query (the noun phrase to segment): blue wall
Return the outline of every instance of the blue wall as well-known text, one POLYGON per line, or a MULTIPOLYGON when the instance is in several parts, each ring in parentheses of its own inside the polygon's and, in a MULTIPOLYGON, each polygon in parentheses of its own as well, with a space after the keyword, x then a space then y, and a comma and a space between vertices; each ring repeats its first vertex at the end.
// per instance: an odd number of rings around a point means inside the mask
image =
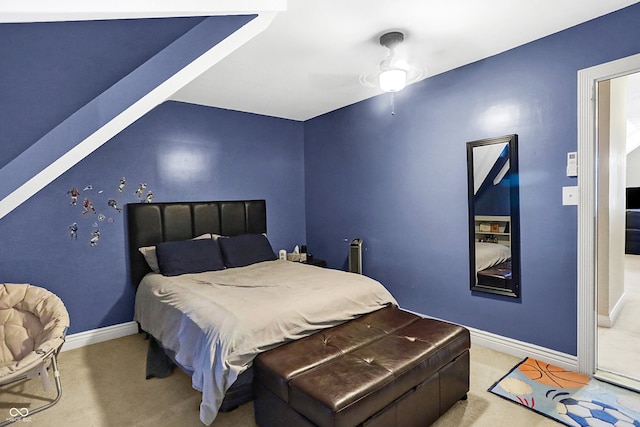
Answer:
MULTIPOLYGON (((138 202, 134 189, 145 182, 157 201, 265 198, 270 209, 268 220, 270 237, 275 245, 292 246, 304 240, 303 123, 169 102, 159 106, 9 214, 0 221, 0 282, 30 283, 48 288, 62 297, 70 312, 72 333, 129 321, 133 318, 134 287, 130 284, 126 273, 123 214, 107 203, 112 198, 120 209, 126 202, 138 202), (74 188, 80 192, 77 203, 73 206, 69 193, 74 188), (90 245, 92 233, 100 230, 98 244, 90 245), (127 179, 122 193, 117 189, 121 176, 127 179), (92 207, 83 213, 84 198, 91 201, 92 207), (77 224, 77 239, 69 232, 73 224, 77 224)), ((165 75, 167 71, 193 59, 199 49, 208 49, 254 17, 250 16, 46 23, 0 25, 0 53, 3 59, 0 75, 0 122, 3 132, 0 142, 0 172, 7 176, 0 185, 0 194, 13 190, 8 183, 30 166, 44 161, 34 142, 62 121, 99 99, 100 119, 142 88, 136 87, 124 94, 113 95, 111 89, 139 73, 143 67, 151 74, 141 87, 165 75), (199 34, 201 38, 182 48, 186 38, 199 34), (104 93, 111 93, 114 99, 102 100, 104 93), (14 167, 19 158, 24 168, 14 167)), ((44 148, 60 150, 79 141, 70 140, 86 122, 80 121, 76 127, 65 130, 66 136, 44 148)))
POLYGON ((474 197, 474 202, 475 215, 510 215, 510 184, 509 173, 499 183, 495 185, 490 181, 487 186, 483 185, 476 195, 474 197))
POLYGON ((308 245, 333 268, 346 266, 348 240, 358 236, 364 239, 364 273, 382 281, 405 308, 574 355, 577 347, 577 207, 561 206, 561 187, 577 183, 565 175, 566 152, 577 150, 577 70, 639 52, 640 4, 628 8, 493 57, 427 79, 396 95, 396 115, 391 116, 387 94, 318 117, 305 123, 305 166, 308 245), (522 296, 517 300, 469 292, 466 163, 465 143, 471 141, 513 133, 519 134, 522 265, 522 296))
POLYGON ((0 167, 4 166, 50 130, 153 56, 191 28, 204 19, 199 18, 189 18, 64 22, 0 24, 0 56, 2 63, 0 74, 0 115, 2 127, 0 134, 0 167))
POLYGON ((508 171, 498 184, 494 184, 493 182, 497 175, 501 172, 508 158, 509 152, 508 147, 506 147, 487 175, 474 196, 473 202, 474 210, 474 215, 510 215, 511 203, 511 177, 514 173, 512 169, 508 171))
MULTIPOLYGON (((0 277, 2 282, 28 282, 49 288, 65 300, 72 318, 72 333, 132 320, 134 288, 126 278, 123 216, 105 202, 114 197, 120 205, 138 200, 133 192, 139 183, 146 182, 156 201, 267 198, 269 235, 275 250, 306 242, 310 251, 334 267, 345 268, 349 240, 361 236, 365 243, 364 272, 384 282, 405 308, 568 353, 576 353, 576 208, 561 205, 561 187, 577 183, 565 175, 566 152, 576 150, 577 70, 640 52, 640 46, 635 29, 640 27, 640 4, 496 56, 423 81, 396 95, 396 116, 391 115, 387 95, 376 97, 303 123, 172 102, 157 107, 0 221, 0 277), (522 298, 513 299, 471 294, 468 285, 467 234, 466 142, 511 133, 519 133, 522 231, 522 298), (105 221, 71 204, 67 192, 74 187, 82 191, 79 199, 89 196, 105 221), (95 248, 88 243, 96 222, 102 235, 95 248), (78 241, 71 239, 68 226, 78 223, 78 241), (128 179, 123 194, 116 190, 120 177, 128 179)), ((31 120, 28 114, 0 117, 2 127, 14 126, 23 141, 38 137, 19 133, 31 120)), ((173 38, 190 28, 191 23, 175 26, 173 38)), ((1 139, 2 153, 13 147, 11 140, 1 139)), ((42 102, 51 110, 56 108, 53 98, 42 102)), ((3 154, 2 165, 16 154, 3 154)))
POLYGON ((132 321, 135 286, 129 284, 126 268, 123 214, 106 204, 109 198, 117 200, 118 206, 138 200, 135 191, 140 183, 145 183, 157 201, 198 200, 267 199, 268 233, 275 250, 282 247, 291 248, 305 240, 304 197, 303 124, 299 122, 167 101, 129 127, 0 221, 0 276, 3 282, 33 283, 51 290, 62 298, 71 314, 71 333, 132 321), (82 202, 85 197, 91 200, 97 212, 83 214, 82 202), (78 205, 72 206, 68 191, 74 187, 80 191, 78 205), (101 233, 97 246, 92 247, 89 242, 96 224, 101 233), (78 223, 78 240, 71 239, 69 225, 78 223), (121 194, 118 190, 120 177, 126 177, 126 186, 121 194), (101 213, 105 216, 103 221, 98 220, 101 213))

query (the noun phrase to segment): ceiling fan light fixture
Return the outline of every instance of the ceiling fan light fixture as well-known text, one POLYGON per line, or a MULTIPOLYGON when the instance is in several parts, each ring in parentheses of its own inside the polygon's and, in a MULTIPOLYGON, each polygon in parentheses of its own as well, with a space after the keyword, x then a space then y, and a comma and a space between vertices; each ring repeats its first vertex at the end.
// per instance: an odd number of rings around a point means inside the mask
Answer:
POLYGON ((391 50, 393 50, 397 45, 401 44, 404 40, 404 34, 399 31, 392 31, 381 35, 379 39, 380 45, 381 45, 391 50))
POLYGON ((380 89, 386 92, 397 92, 401 90, 406 86, 407 80, 407 71, 402 69, 396 68, 389 68, 391 69, 381 70, 378 77, 380 89))
POLYGON ((386 57, 381 61, 376 69, 360 75, 360 83, 366 86, 379 88, 381 91, 392 93, 401 91, 408 85, 421 79, 425 74, 424 70, 408 64, 405 58, 396 55, 395 48, 402 44, 405 39, 404 33, 397 31, 392 31, 382 34, 379 38, 380 45, 385 47, 390 50, 386 57))

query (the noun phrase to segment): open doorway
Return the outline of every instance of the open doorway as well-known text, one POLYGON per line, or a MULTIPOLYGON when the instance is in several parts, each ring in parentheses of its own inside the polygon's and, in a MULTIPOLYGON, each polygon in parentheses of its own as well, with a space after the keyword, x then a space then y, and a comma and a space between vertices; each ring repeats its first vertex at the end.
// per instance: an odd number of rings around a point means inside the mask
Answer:
POLYGON ((599 81, 597 85, 597 199, 597 236, 596 240, 597 258, 596 282, 597 294, 597 360, 596 373, 598 377, 640 389, 640 367, 638 356, 640 352, 640 251, 635 250, 634 235, 627 230, 631 223, 628 219, 629 215, 637 215, 627 201, 627 187, 640 187, 640 104, 640 72, 599 81))
POLYGON ((578 263, 577 267, 578 283, 577 303, 578 317, 577 367, 579 372, 589 375, 600 373, 597 369, 597 346, 596 261, 596 221, 598 214, 596 199, 596 179, 599 165, 596 152, 597 140, 596 103, 598 82, 635 73, 640 71, 640 53, 631 56, 583 69, 578 71, 578 194, 578 263))

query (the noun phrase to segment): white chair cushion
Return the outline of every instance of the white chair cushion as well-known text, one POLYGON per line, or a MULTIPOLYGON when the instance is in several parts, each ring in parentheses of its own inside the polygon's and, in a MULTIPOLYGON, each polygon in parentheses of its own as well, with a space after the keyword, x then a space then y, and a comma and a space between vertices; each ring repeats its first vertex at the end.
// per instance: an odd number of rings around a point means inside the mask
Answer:
POLYGON ((32 368, 42 361, 42 356, 52 350, 56 350, 63 344, 66 332, 69 325, 69 317, 65 306, 58 297, 46 289, 26 284, 0 284, 0 385, 8 383, 9 379, 32 368))

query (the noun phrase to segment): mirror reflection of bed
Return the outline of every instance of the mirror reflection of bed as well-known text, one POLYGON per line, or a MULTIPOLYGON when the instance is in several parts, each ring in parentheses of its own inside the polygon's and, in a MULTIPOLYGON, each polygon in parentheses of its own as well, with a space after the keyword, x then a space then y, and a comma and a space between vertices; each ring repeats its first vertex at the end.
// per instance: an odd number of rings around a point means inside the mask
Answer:
POLYGON ((519 220, 518 212, 517 135, 509 135, 504 137, 468 142, 467 147, 469 175, 470 260, 471 290, 486 292, 518 297, 519 285, 519 260, 518 256, 519 238, 517 233, 519 220))
POLYGON ((474 218, 477 225, 475 248, 476 285, 480 286, 489 286, 510 289, 512 277, 511 259, 510 224, 510 216, 478 216, 474 218))
POLYGON ((478 272, 478 286, 488 286, 496 288, 510 289, 511 285, 512 274, 511 261, 509 260, 478 272))

